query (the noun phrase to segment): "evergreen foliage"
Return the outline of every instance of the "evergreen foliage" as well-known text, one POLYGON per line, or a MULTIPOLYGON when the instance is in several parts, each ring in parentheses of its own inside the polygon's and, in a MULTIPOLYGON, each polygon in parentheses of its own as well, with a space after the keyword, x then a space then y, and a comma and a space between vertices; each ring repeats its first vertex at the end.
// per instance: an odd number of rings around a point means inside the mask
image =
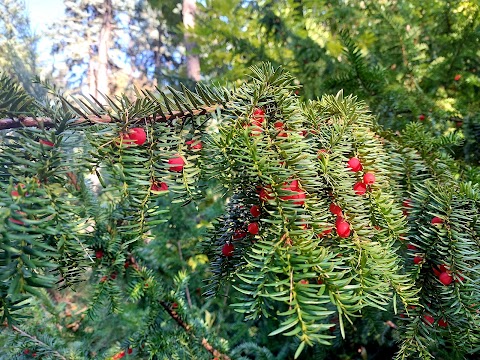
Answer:
MULTIPOLYGON (((396 134, 382 129, 364 102, 341 92, 303 103, 297 95, 297 80, 286 71, 267 64, 253 68, 250 81, 228 88, 200 84, 194 92, 187 89, 153 92, 137 90, 134 101, 122 96, 101 99, 67 98, 47 86, 53 98, 25 103, 26 95, 6 77, 0 84, 4 99, 0 117, 13 117, 17 124, 2 132, 0 157, 2 161, 0 231, 1 315, 8 327, 2 333, 7 358, 28 358, 35 352, 39 357, 67 359, 106 358, 249 358, 327 358, 344 345, 355 351, 355 341, 366 344, 365 333, 377 332, 380 346, 391 346, 393 335, 398 343, 397 358, 429 358, 446 356, 461 359, 478 351, 479 259, 479 190, 468 171, 448 154, 460 142, 457 136, 433 137, 419 122, 396 134), (204 218, 217 218, 200 245, 205 255, 197 253, 198 233, 191 239, 169 239, 169 226, 184 227, 179 204, 191 213, 193 204, 204 218), (88 291, 92 296, 80 300, 86 308, 69 325, 62 326, 56 288, 64 289, 58 296, 71 296, 68 289, 88 291), (109 314, 118 322, 118 333, 108 338, 120 342, 118 348, 95 336, 91 329, 109 314), (39 305, 44 303, 57 327, 29 324, 25 317, 39 305), (34 128, 20 116, 23 111, 38 118, 34 128), (220 309, 222 295, 236 312, 220 309), (219 323, 213 321, 210 306, 218 310, 219 323), (128 323, 131 315, 141 318, 141 325, 128 323), (207 281, 204 290, 209 299, 200 296, 202 279, 207 281), (226 209, 210 212, 212 202, 226 209), (101 184, 94 186, 90 174, 96 174, 101 184), (221 327, 226 322, 237 324, 230 330, 221 327)), ((345 37, 352 61, 363 61, 345 37)), ((356 74, 369 71, 357 66, 356 74)))

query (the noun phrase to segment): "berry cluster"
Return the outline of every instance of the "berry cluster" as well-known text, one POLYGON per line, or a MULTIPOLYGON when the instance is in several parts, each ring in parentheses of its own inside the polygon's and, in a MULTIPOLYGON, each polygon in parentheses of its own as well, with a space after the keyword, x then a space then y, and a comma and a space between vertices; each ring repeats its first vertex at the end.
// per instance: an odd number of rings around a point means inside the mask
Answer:
MULTIPOLYGON (((233 241, 244 239, 249 233, 252 237, 258 234, 260 230, 259 224, 257 218, 259 218, 261 214, 261 208, 257 205, 251 205, 250 212, 251 216, 256 219, 248 224, 246 233, 243 229, 236 229, 232 236, 233 241)), ((234 255, 234 251, 235 247, 231 240, 223 245, 222 250, 222 254, 226 257, 230 257, 234 255)))
MULTIPOLYGON (((145 130, 139 127, 129 129, 126 133, 122 133, 120 137, 120 141, 116 141, 117 145, 122 145, 126 147, 136 146, 141 146, 146 143, 147 137, 145 130)), ((185 165, 185 161, 183 157, 178 154, 168 160, 169 168, 170 171, 179 173, 183 171, 185 165)), ((152 179, 150 190, 153 194, 159 194, 168 191, 168 183, 153 179, 152 179)), ((201 141, 192 139, 185 143, 190 151, 197 151, 201 150, 203 146, 201 141)), ((43 145, 53 146, 53 143, 42 140, 40 141, 43 145)))
MULTIPOLYGON (((353 187, 354 192, 358 195, 363 195, 365 194, 367 190, 367 186, 373 185, 374 184, 376 179, 374 174, 370 172, 368 172, 363 175, 363 181, 359 182, 356 183, 353 187)), ((363 170, 363 166, 358 158, 354 157, 348 160, 348 167, 354 172, 359 172, 363 170)))

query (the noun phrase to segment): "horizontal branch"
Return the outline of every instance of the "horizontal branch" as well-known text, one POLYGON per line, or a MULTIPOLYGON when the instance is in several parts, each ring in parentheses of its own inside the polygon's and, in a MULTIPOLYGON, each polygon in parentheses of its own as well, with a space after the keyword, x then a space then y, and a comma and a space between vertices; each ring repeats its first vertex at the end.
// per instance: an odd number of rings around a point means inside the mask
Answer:
POLYGON ((48 118, 42 118, 24 117, 20 117, 17 119, 12 119, 8 118, 0 119, 0 130, 9 129, 21 128, 26 127, 40 127, 49 128, 54 127, 54 123, 52 119, 48 118))
POLYGON ((53 355, 59 359, 63 360, 67 360, 66 358, 57 351, 50 348, 50 346, 41 341, 35 336, 29 334, 17 327, 13 325, 12 324, 11 328, 13 331, 18 333, 22 336, 27 338, 31 341, 37 345, 41 347, 50 349, 52 355, 53 355))
MULTIPOLYGON (((23 117, 21 116, 15 119, 9 118, 0 119, 0 130, 12 129, 28 127, 47 128, 55 127, 55 121, 47 117, 23 117)), ((143 120, 147 122, 167 122, 176 119, 185 119, 191 117, 199 116, 216 111, 221 105, 210 106, 200 109, 192 110, 191 112, 175 111, 170 112, 169 114, 164 116, 158 115, 154 117, 148 117, 137 119, 132 119, 129 121, 139 120, 143 120)), ((89 123, 92 125, 101 123, 105 124, 115 122, 115 119, 108 115, 97 116, 95 115, 90 115, 86 118, 79 118, 73 121, 73 125, 79 125, 89 123)))

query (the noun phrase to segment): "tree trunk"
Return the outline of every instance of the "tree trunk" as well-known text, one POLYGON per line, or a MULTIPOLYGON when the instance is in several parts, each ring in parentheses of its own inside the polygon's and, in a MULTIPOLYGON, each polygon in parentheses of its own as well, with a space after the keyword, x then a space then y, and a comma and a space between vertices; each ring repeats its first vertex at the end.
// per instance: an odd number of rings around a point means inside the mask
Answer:
POLYGON ((196 44, 189 40, 190 36, 187 29, 195 27, 196 0, 183 0, 182 14, 183 18, 183 24, 186 30, 184 37, 187 57, 186 61, 187 69, 187 74, 188 78, 197 82, 200 81, 200 64, 199 57, 191 52, 196 48, 196 44))
POLYGON ((112 4, 112 0, 104 0, 104 11, 101 30, 100 31, 98 49, 98 57, 97 80, 97 85, 95 97, 97 97, 98 93, 101 93, 105 95, 109 95, 108 76, 108 52, 111 35, 112 25, 112 15, 113 11, 112 4))
MULTIPOLYGON (((89 51, 88 75, 88 94, 86 95, 90 95, 96 98, 97 98, 97 83, 95 67, 95 57, 93 48, 93 45, 91 45, 89 51)), ((89 41, 90 44, 90 38, 88 41, 89 41)))

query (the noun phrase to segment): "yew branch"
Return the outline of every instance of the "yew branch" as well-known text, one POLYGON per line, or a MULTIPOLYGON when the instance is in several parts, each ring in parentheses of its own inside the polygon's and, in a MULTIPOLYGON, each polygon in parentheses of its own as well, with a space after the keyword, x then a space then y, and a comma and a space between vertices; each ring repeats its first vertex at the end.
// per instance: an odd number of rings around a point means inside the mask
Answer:
MULTIPOLYGON (((0 130, 22 128, 27 127, 50 128, 55 127, 55 123, 51 118, 45 117, 25 117, 21 116, 17 118, 8 118, 0 119, 0 130)), ((139 121, 154 122, 169 122, 178 119, 186 119, 186 118, 198 116, 213 112, 219 108, 221 108, 221 105, 217 105, 213 106, 208 106, 200 109, 192 110, 191 112, 177 111, 172 111, 167 115, 159 115, 148 117, 128 120, 130 122, 134 123, 139 121)), ((115 122, 114 118, 108 115, 96 116, 98 115, 90 115, 85 118, 80 116, 78 119, 73 119, 73 125, 82 125, 90 123, 91 125, 101 123, 110 123, 115 122)))
MULTIPOLYGON (((27 333, 19 328, 13 325, 11 325, 11 329, 15 332, 19 333, 20 335, 29 339, 36 344, 42 347, 46 348, 50 348, 50 346, 41 341, 36 337, 27 333)), ((59 359, 66 360, 68 359, 62 355, 58 352, 54 350, 51 350, 51 354, 52 354, 59 359)))

